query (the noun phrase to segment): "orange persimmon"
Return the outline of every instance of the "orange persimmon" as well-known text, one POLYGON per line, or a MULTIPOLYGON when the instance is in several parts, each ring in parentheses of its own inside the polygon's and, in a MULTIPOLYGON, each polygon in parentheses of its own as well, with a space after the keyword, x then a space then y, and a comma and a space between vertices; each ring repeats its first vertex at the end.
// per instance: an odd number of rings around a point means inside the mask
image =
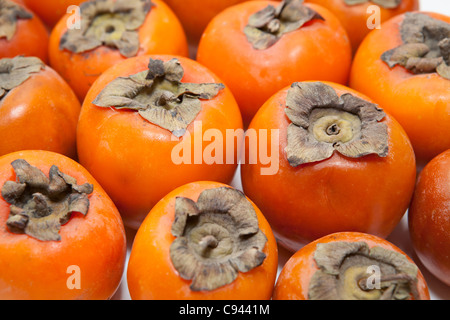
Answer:
POLYGON ((46 1, 38 0, 21 0, 28 7, 40 17, 51 30, 61 18, 67 13, 70 6, 74 6, 79 5, 87 0, 44 0, 46 1))
POLYGON ((62 155, 47 151, 20 151, 0 157, 0 185, 2 197, 0 199, 0 300, 73 300, 77 299, 94 300, 110 299, 119 286, 124 268, 126 255, 126 240, 124 228, 119 212, 103 189, 85 169, 73 160, 62 155))
POLYGON ((342 85, 326 82, 300 82, 280 91, 267 101, 255 116, 249 127, 249 139, 245 144, 245 159, 241 167, 242 186, 245 194, 252 199, 265 215, 280 243, 289 250, 296 251, 304 244, 331 233, 343 231, 355 231, 373 234, 384 238, 390 234, 406 212, 414 189, 416 174, 415 157, 410 141, 401 126, 388 114, 363 95, 342 85), (262 169, 269 167, 261 159, 261 147, 267 135, 267 149, 272 155, 277 154, 279 159, 278 171, 269 172, 262 169), (253 135, 259 140, 259 150, 250 145, 253 135), (270 144, 275 134, 280 144, 270 144))
POLYGON ((170 54, 184 56, 188 56, 188 47, 186 37, 179 20, 172 11, 163 1, 157 0, 109 0, 105 1, 94 0, 82 4, 80 8, 81 20, 80 28, 68 29, 67 23, 71 20, 71 15, 67 14, 60 20, 51 33, 49 51, 50 64, 68 83, 73 89, 81 102, 95 80, 110 67, 128 58, 148 54, 170 54))
POLYGON ((0 58, 0 134, 2 138, 0 142, 0 155, 20 150, 33 149, 47 150, 59 153, 75 159, 76 155, 76 129, 81 106, 75 94, 63 79, 51 68, 43 63, 40 59, 33 57, 0 58))
POLYGON ((450 31, 450 17, 435 13, 415 12, 397 16, 382 24, 381 29, 372 31, 364 40, 355 56, 350 79, 350 87, 368 96, 382 106, 402 125, 412 142, 416 156, 419 170, 429 161, 439 154, 450 148, 450 58, 448 54, 450 41, 444 39, 450 31), (432 34, 427 30, 438 30, 432 34))
POLYGON ((31 56, 36 56, 46 63, 48 62, 48 52, 49 34, 46 28, 38 16, 19 2, 10 0, 0 0, 0 58, 8 57, 12 58, 18 55, 31 56))
POLYGON ((227 8, 216 16, 207 27, 200 41, 197 56, 197 60, 217 74, 231 89, 240 107, 246 127, 256 112, 269 97, 294 81, 321 80, 346 84, 350 70, 351 58, 351 47, 347 34, 337 18, 329 10, 314 4, 304 4, 299 0, 278 2, 272 1, 250 1, 227 8))
POLYGON ((166 195, 150 212, 140 227, 136 235, 131 252, 127 272, 127 280, 131 298, 135 300, 147 299, 160 300, 262 300, 271 298, 277 272, 278 257, 276 242, 269 225, 260 210, 241 192, 226 185, 217 182, 201 181, 181 186, 166 195))
POLYGON ((77 139, 79 160, 96 178, 106 190, 118 207, 127 225, 137 228, 153 206, 166 194, 178 186, 195 181, 209 179, 225 183, 230 183, 237 167, 237 156, 230 162, 228 151, 236 154, 242 144, 237 142, 232 145, 224 142, 228 130, 242 130, 242 121, 238 106, 230 90, 223 85, 218 77, 197 62, 188 58, 164 55, 150 55, 128 59, 107 70, 94 84, 88 93, 81 111, 77 132, 77 139))
POLYGON ((294 254, 284 266, 278 278, 274 291, 273 300, 430 300, 428 286, 421 272, 412 259, 406 255, 403 251, 391 243, 381 238, 368 234, 353 232, 341 232, 328 235, 309 243, 294 254))
POLYGON ((346 30, 352 44, 353 52, 355 52, 366 35, 372 30, 379 26, 380 23, 384 22, 397 15, 410 11, 414 11, 419 9, 419 0, 402 0, 393 2, 389 0, 386 1, 380 0, 376 3, 370 0, 356 2, 351 0, 305 0, 306 3, 312 3, 323 6, 328 9, 336 15, 346 30))
POLYGON ((450 287, 450 205, 450 149, 436 157, 427 164, 419 176, 415 191, 408 215, 409 230, 414 249, 420 260, 430 272, 450 287))

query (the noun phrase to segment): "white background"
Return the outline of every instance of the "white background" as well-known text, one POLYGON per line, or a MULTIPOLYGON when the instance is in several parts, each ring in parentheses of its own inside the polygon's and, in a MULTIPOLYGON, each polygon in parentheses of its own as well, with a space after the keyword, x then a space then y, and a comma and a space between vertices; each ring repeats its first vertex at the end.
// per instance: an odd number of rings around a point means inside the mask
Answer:
MULTIPOLYGON (((401 222, 387 240, 395 244, 413 259, 423 273, 429 287, 432 300, 450 300, 450 287, 445 285, 428 272, 418 259, 410 243, 407 221, 407 216, 406 214, 401 222)), ((450 0, 420 0, 420 10, 425 11, 438 12, 450 16, 450 0)), ((112 299, 115 300, 129 300, 130 296, 128 291, 126 277, 126 265, 121 285, 112 299)), ((280 247, 279 248, 279 271, 292 254, 280 247)), ((131 249, 132 243, 136 231, 127 229, 128 253, 131 249)), ((242 190, 240 180, 240 174, 238 170, 232 184, 232 186, 242 190)))

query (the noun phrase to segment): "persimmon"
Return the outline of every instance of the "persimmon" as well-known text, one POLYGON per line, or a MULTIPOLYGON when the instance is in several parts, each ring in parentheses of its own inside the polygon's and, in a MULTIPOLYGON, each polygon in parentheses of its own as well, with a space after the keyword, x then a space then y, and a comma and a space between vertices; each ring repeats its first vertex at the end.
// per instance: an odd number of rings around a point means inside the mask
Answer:
POLYGON ((20 0, 22 1, 45 22, 49 29, 52 29, 63 16, 67 13, 70 6, 75 5, 79 5, 87 0, 48 0, 44 1, 38 0, 20 0))
POLYGON ((390 234, 407 210, 413 193, 416 175, 415 157, 411 144, 405 132, 395 119, 365 96, 342 85, 326 82, 299 82, 280 91, 268 100, 255 116, 248 129, 249 133, 260 138, 265 134, 271 142, 273 134, 279 136, 279 145, 272 146, 268 143, 266 147, 272 154, 278 153, 279 167, 277 172, 266 173, 262 170, 268 166, 261 161, 261 141, 258 150, 250 145, 250 140, 245 143, 245 155, 249 157, 241 165, 241 174, 243 189, 246 195, 253 200, 265 215, 281 245, 292 251, 297 251, 301 246, 327 234, 344 231, 364 232, 384 238, 390 234))
POLYGON ((450 148, 450 92, 449 88, 450 82, 449 38, 450 32, 450 17, 435 13, 415 12, 397 16, 382 24, 381 29, 372 31, 362 43, 355 57, 351 73, 350 86, 373 99, 398 120, 407 133, 413 145, 419 170, 434 157, 450 148))
POLYGON ((27 149, 37 149, 57 152, 76 159, 76 129, 81 106, 76 96, 64 80, 51 68, 35 57, 20 57, 0 59, 0 134, 2 138, 0 142, 0 155, 27 149))
POLYGON ((90 87, 100 74, 112 66, 128 58, 148 54, 170 54, 184 56, 188 56, 188 47, 186 37, 179 20, 168 6, 160 0, 94 0, 83 3, 80 7, 81 22, 79 28, 68 28, 68 23, 73 20, 70 13, 61 18, 51 33, 49 49, 50 65, 61 74, 82 101, 90 87))
POLYGON ((114 294, 120 283, 125 264, 126 252, 126 238, 123 224, 119 213, 111 200, 101 187, 87 171, 75 161, 60 154, 47 151, 20 151, 0 157, 0 185, 1 189, 0 212, 0 300, 71 300, 75 299, 98 300, 108 299, 114 294))
POLYGON ((372 30, 380 26, 381 23, 386 21, 393 17, 409 11, 414 11, 419 9, 419 0, 352 0, 305 0, 306 3, 312 3, 320 5, 328 9, 337 16, 346 30, 352 44, 353 52, 355 52, 366 35, 372 30))
POLYGON ((137 233, 131 250, 127 273, 128 288, 132 299, 137 300, 147 299, 158 300, 262 300, 271 298, 277 272, 278 258, 276 242, 271 230, 270 226, 257 206, 241 192, 225 184, 207 181, 188 183, 177 188, 163 197, 147 216, 137 233))
POLYGON ((36 56, 46 63, 48 63, 48 52, 49 34, 46 28, 38 16, 31 11, 18 1, 6 0, 0 0, 0 58, 12 58, 19 55, 32 56, 36 56))
POLYGON ((428 163, 420 174, 418 180, 413 198, 408 214, 409 230, 413 246, 420 260, 430 272, 443 282, 450 286, 450 205, 450 149, 436 157, 428 163))
POLYGON ((217 74, 231 89, 241 109, 245 126, 249 124, 250 120, 265 101, 279 90, 295 81, 320 80, 346 84, 350 70, 351 58, 351 47, 347 34, 337 18, 329 10, 314 4, 304 4, 299 0, 291 0, 282 2, 264 1, 255 1, 247 2, 230 7, 221 12, 210 22, 201 39, 198 49, 197 60, 217 74))
POLYGON ((275 287, 273 299, 278 300, 429 300, 430 296, 427 284, 420 270, 411 258, 393 244, 381 238, 367 234, 355 232, 341 232, 328 235, 309 243, 294 254, 284 266, 279 276, 275 287))
POLYGON ((212 180, 230 184, 237 167, 237 152, 242 144, 238 141, 232 144, 222 143, 228 131, 242 130, 242 119, 234 97, 217 76, 196 61, 186 58, 167 55, 153 55, 131 58, 109 69, 97 80, 88 93, 81 111, 77 132, 77 140, 79 160, 96 178, 106 190, 117 206, 128 226, 137 228, 153 206, 166 194, 180 185, 199 180, 212 180), (230 162, 228 153, 233 152, 235 156, 230 162))

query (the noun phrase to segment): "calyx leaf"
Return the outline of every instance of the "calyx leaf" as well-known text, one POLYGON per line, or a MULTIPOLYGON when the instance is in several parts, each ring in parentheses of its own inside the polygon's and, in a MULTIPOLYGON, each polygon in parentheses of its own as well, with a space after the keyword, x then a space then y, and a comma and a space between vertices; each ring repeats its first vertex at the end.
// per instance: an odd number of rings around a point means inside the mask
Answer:
POLYGON ((9 0, 0 0, 0 38, 6 38, 9 42, 14 35, 16 31, 17 25, 17 21, 20 19, 32 19, 33 17, 32 13, 28 11, 21 6, 9 0))
POLYGON ((400 27, 400 32, 403 44, 382 54, 381 59, 391 68, 397 65, 403 66, 412 73, 417 74, 437 73, 444 78, 450 80, 450 24, 434 18, 422 13, 406 13, 403 21, 400 27))
POLYGON ((102 45, 118 49, 121 54, 126 57, 131 57, 136 56, 140 45, 139 41, 138 30, 144 22, 148 13, 154 4, 149 0, 94 0, 84 2, 80 5, 81 21, 81 28, 77 29, 70 29, 61 37, 60 44, 60 50, 68 50, 75 53, 90 51, 102 45))
POLYGON ((313 10, 303 5, 303 0, 283 0, 277 8, 270 5, 250 16, 248 24, 244 29, 244 32, 248 40, 256 50, 263 50, 268 48, 275 44, 284 34, 291 32, 300 28, 306 23, 314 19, 324 20, 323 17, 313 10))
POLYGON ((40 169, 30 165, 26 160, 18 159, 11 163, 16 175, 16 181, 6 181, 1 190, 1 194, 4 200, 10 204, 10 213, 6 225, 9 230, 14 233, 24 233, 37 239, 43 241, 61 241, 59 231, 62 225, 68 222, 72 213, 77 212, 86 215, 89 209, 89 200, 88 195, 93 192, 93 185, 86 183, 79 186, 74 178, 60 171, 58 167, 54 165, 50 169, 48 178, 40 169))
POLYGON ((177 58, 166 62, 159 60, 150 59, 148 70, 126 77, 120 77, 114 80, 103 89, 93 102, 93 104, 102 107, 114 107, 118 109, 128 109, 135 110, 146 120, 172 132, 175 136, 180 137, 184 135, 188 126, 201 111, 201 100, 211 100, 224 88, 224 84, 214 83, 181 83, 184 71, 177 58))
POLYGON ((240 272, 247 272, 261 265, 267 256, 262 251, 267 241, 266 235, 259 229, 257 216, 252 205, 240 191, 227 187, 220 187, 203 191, 196 202, 191 199, 182 197, 176 198, 175 207, 175 217, 172 227, 172 233, 176 238, 173 242, 170 249, 170 257, 173 265, 183 279, 192 280, 190 288, 194 291, 204 290, 209 291, 222 287, 234 281, 240 272))
POLYGON ((350 6, 355 5, 372 2, 374 4, 387 9, 394 9, 398 7, 401 3, 402 0, 344 0, 345 3, 350 6))
POLYGON ((321 82, 309 82, 305 83, 294 83, 288 91, 285 110, 287 117, 292 121, 287 130, 287 144, 286 151, 288 160, 291 166, 295 167, 302 164, 324 160, 331 157, 335 150, 346 157, 357 158, 372 154, 376 154, 381 157, 386 157, 388 153, 388 141, 387 124, 380 122, 385 117, 385 113, 374 104, 349 94, 343 94, 340 98, 333 88, 321 82))

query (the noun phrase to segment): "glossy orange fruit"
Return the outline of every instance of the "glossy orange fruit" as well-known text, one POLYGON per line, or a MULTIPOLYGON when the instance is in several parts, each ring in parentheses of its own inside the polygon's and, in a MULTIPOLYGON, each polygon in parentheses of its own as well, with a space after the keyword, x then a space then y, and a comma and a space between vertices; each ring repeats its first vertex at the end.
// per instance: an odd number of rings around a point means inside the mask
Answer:
POLYGON ((303 247, 292 256, 284 266, 278 278, 274 292, 273 300, 308 300, 312 299, 325 300, 376 300, 381 299, 404 300, 429 300, 430 298, 427 284, 422 274, 412 259, 390 242, 372 235, 354 232, 342 232, 325 236, 303 247), (335 267, 330 263, 346 258, 345 262, 335 267), (393 266, 396 273, 390 270, 393 266), (337 278, 336 282, 330 282, 337 278), (331 272, 326 275, 327 270, 331 272))
POLYGON ((129 260, 127 275, 128 288, 132 299, 174 300, 266 300, 271 298, 276 276, 278 259, 276 242, 269 225, 258 208, 240 192, 226 185, 215 182, 194 182, 177 188, 164 197, 151 211, 139 229, 134 241, 129 260), (181 217, 193 213, 185 210, 193 205, 201 210, 196 217, 187 218, 187 222, 191 227, 185 229, 184 233, 176 233, 181 217), (195 265, 193 275, 186 276, 189 266, 195 265), (207 247, 202 249, 205 239, 214 240, 214 244, 209 243, 207 247), (246 240, 235 236, 242 232, 246 233, 246 240), (185 241, 189 242, 190 250, 179 244, 185 241), (246 266, 242 265, 244 257, 248 258, 246 266), (230 215, 239 218, 228 220, 230 215), (210 208, 221 213, 211 213, 210 208), (180 205, 183 199, 186 206, 180 205), (198 253, 200 260, 195 258, 198 253), (198 217, 199 224, 195 222, 198 217))
POLYGON ((123 224, 116 207, 101 187, 86 170, 74 161, 62 155, 46 151, 20 151, 0 157, 0 186, 2 190, 0 201, 0 286, 0 300, 73 300, 77 299, 94 300, 110 299, 119 286, 124 268, 126 253, 126 240, 123 224), (43 203, 51 208, 50 215, 43 210, 43 203), (33 208, 32 201, 37 201, 33 208))

